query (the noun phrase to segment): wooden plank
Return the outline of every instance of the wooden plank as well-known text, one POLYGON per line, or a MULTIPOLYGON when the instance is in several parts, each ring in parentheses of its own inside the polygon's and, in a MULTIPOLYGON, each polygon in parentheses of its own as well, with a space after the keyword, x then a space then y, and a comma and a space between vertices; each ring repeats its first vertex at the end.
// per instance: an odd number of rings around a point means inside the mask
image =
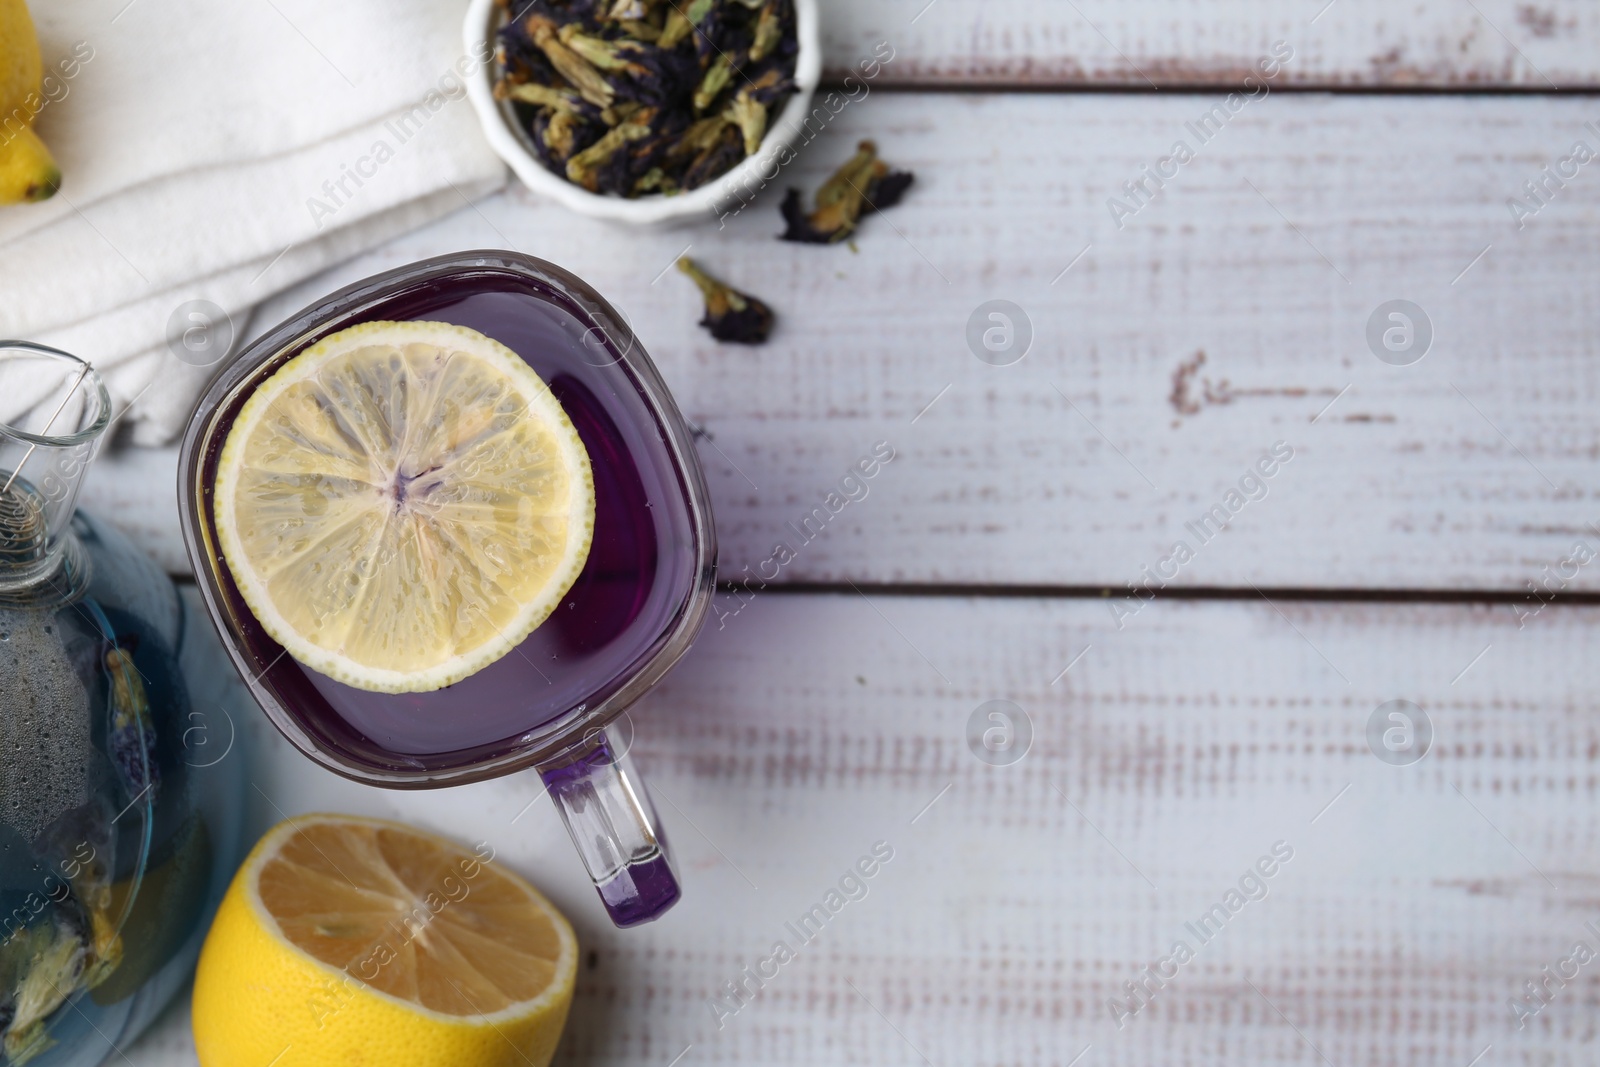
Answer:
POLYGON ((868 4, 853 0, 823 0, 827 73, 838 80, 852 72, 880 40, 892 43, 896 57, 881 76, 885 84, 931 87, 959 84, 1038 87, 1088 86, 1137 88, 1240 84, 1278 41, 1289 43, 1295 53, 1277 83, 1300 88, 1357 87, 1480 89, 1513 87, 1527 89, 1592 88, 1600 77, 1600 10, 1579 0, 1477 0, 1473 3, 1394 3, 1383 0, 1236 0, 1198 4, 1177 0, 1076 0, 1010 0, 1002 5, 978 0, 898 0, 868 4))
MULTIPOLYGON (((877 135, 888 158, 919 175, 905 205, 865 223, 854 250, 777 243, 777 188, 721 228, 636 233, 573 217, 517 188, 301 286, 260 311, 268 324, 352 279, 454 248, 508 245, 555 261, 586 277, 629 315, 690 419, 707 432, 699 447, 713 490, 725 578, 756 572, 856 461, 887 440, 898 457, 784 568, 779 581, 1057 584, 1118 587, 1162 566, 1181 539, 1194 551, 1173 586, 1522 590, 1596 534, 1600 321, 1589 263, 1600 229, 1600 163, 1583 169, 1519 231, 1505 202, 1581 137, 1600 108, 1584 99, 1275 96, 1247 107, 1120 230, 1106 201, 1161 158, 1218 96, 1156 96, 875 96, 845 111, 776 184, 814 188, 860 136, 877 135), (781 325, 765 349, 715 345, 697 326, 699 299, 669 264, 688 245, 692 256, 776 305, 781 325), (1380 304, 1399 297, 1421 303, 1437 335, 1426 359, 1405 368, 1381 362, 1368 347, 1366 325, 1380 304), (1025 307, 1036 337, 1025 359, 1003 368, 975 359, 965 332, 980 304, 998 297, 1025 307), (1190 533, 1279 440, 1295 452, 1219 536, 1190 533)), ((105 464, 84 499, 137 528, 168 565, 181 565, 170 502, 170 460, 141 456, 105 464)), ((1600 590, 1600 567, 1568 567, 1569 589, 1600 590)))
MULTIPOLYGON (((1587 969, 1520 1031, 1506 1002, 1592 934, 1600 857, 1596 762, 1600 739, 1585 662, 1600 635, 1600 610, 1553 607, 1522 632, 1499 613, 1466 606, 1157 602, 1120 633, 1098 602, 766 594, 701 638, 690 657, 631 713, 633 751, 651 779, 686 882, 686 899, 659 924, 620 933, 608 924, 532 774, 467 788, 412 794, 354 786, 312 767, 254 719, 245 732, 259 743, 241 768, 282 813, 253 793, 259 825, 313 809, 395 816, 494 846, 504 862, 536 879, 575 923, 587 958, 561 1061, 663 1067, 692 1043, 688 1064, 994 1064, 1061 1066, 1092 1045, 1081 1064, 1273 1067, 1319 1063, 1464 1066, 1492 1043, 1494 1063, 1592 1064, 1595 980, 1587 969), (1415 702, 1435 731, 1429 752, 1408 767, 1379 761, 1367 741, 1372 712, 1394 698, 1415 702), (1014 701, 1031 722, 1032 745, 1011 765, 981 763, 966 740, 975 710, 994 699, 1014 701), (895 854, 806 946, 786 929, 881 840, 895 854), (1276 841, 1294 851, 1205 944, 1187 928, 1227 895, 1276 841), (1143 1009, 1118 1023, 1107 1003, 1182 939, 1196 951, 1143 1009), (737 1014, 708 1008, 718 989, 767 956, 783 938, 798 954, 737 1014)), ((139 1067, 188 1063, 182 1011, 129 1057, 139 1067)))

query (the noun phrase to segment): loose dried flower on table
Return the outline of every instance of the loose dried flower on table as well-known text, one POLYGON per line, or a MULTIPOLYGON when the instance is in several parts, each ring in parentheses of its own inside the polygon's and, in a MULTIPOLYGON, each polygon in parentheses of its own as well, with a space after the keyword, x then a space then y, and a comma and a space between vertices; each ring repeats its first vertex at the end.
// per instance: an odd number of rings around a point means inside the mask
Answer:
POLYGON ((895 172, 877 158, 875 142, 864 140, 859 143, 857 153, 834 173, 817 191, 814 210, 808 214, 802 209, 800 191, 791 188, 780 207, 787 226, 780 239, 793 242, 826 244, 841 241, 853 233, 863 215, 884 210, 897 204, 915 179, 911 172, 895 172))
POLYGON ((794 75, 798 48, 793 0, 539 0, 498 0, 508 19, 498 35, 500 77, 494 93, 511 104, 545 167, 590 191, 627 197, 692 190, 714 180, 757 151, 773 118, 795 91, 794 75))
POLYGON ((763 301, 733 288, 707 274, 691 259, 684 257, 677 261, 678 268, 692 279, 701 290, 705 303, 705 315, 700 324, 718 341, 756 345, 766 343, 775 320, 773 312, 763 301))

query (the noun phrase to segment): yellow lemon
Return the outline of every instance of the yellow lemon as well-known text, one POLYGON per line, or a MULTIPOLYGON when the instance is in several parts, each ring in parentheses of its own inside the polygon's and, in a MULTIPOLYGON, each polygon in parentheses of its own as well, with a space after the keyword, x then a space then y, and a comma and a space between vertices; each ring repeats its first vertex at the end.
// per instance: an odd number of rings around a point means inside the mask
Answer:
POLYGON ((298 661, 345 684, 380 692, 427 692, 460 680, 507 654, 551 614, 583 569, 593 534, 595 498, 590 460, 574 426, 548 387, 514 351, 478 332, 444 322, 368 322, 333 334, 294 357, 252 392, 228 433, 217 466, 214 513, 222 554, 246 602, 264 629, 298 661))
POLYGON ((340 815, 310 815, 282 822, 263 837, 234 877, 201 952, 193 995, 193 1030, 200 1067, 351 1067, 545 1067, 553 1055, 571 1005, 578 943, 566 919, 534 888, 494 862, 485 845, 474 850, 397 823, 340 815))
POLYGON ((0 204, 49 199, 61 186, 61 173, 48 149, 32 130, 33 121, 41 108, 42 60, 35 30, 24 0, 0 0, 0 204))

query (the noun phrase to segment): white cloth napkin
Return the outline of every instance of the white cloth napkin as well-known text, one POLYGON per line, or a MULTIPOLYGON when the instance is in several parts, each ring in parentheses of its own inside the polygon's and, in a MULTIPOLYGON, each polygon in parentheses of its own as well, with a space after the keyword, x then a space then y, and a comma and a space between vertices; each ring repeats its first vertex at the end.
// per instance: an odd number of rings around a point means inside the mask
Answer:
POLYGON ((485 143, 462 85, 483 63, 461 47, 462 0, 31 0, 49 78, 36 127, 61 163, 66 184, 51 202, 0 208, 0 335, 52 344, 89 360, 102 372, 119 410, 130 401, 135 443, 158 444, 175 437, 213 366, 187 350, 181 359, 168 343, 169 321, 190 300, 210 301, 228 313, 235 337, 244 333, 250 309, 260 300, 355 253, 468 204, 504 183, 504 168, 485 143))

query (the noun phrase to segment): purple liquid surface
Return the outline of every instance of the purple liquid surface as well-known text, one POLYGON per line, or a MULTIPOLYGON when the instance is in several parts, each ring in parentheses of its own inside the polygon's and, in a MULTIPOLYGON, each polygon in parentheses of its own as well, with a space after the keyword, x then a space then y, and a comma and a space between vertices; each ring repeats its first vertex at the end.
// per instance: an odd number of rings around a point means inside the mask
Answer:
MULTIPOLYGON (((690 597, 697 577, 693 519, 688 497, 661 426, 617 349, 560 297, 527 280, 503 275, 474 275, 462 279, 425 283, 395 295, 338 328, 375 320, 433 320, 471 327, 516 351, 548 384, 574 424, 590 456, 596 492, 595 532, 584 570, 555 612, 513 651, 460 683, 429 693, 379 694, 346 686, 295 662, 259 627, 228 581, 228 593, 238 604, 243 646, 265 670, 260 680, 304 729, 357 764, 376 770, 442 771, 471 766, 510 752, 545 723, 603 700, 622 686, 661 643, 690 597)), ((207 460, 208 484, 217 458, 207 460)))

